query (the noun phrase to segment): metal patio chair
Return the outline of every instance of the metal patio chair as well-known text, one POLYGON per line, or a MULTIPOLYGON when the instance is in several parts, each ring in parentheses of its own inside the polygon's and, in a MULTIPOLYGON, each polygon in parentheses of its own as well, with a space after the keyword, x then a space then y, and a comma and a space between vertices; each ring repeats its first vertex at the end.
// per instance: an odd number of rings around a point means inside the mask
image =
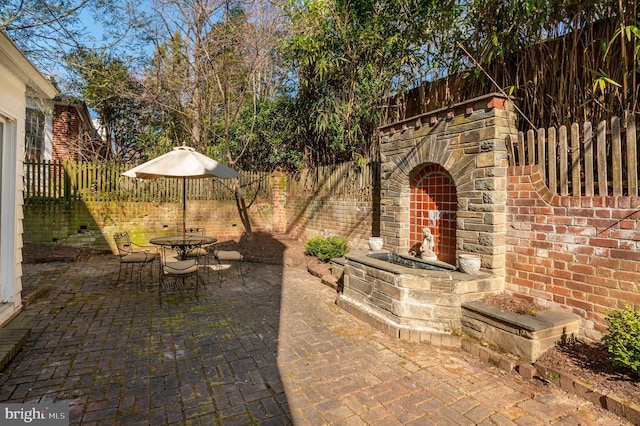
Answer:
MULTIPOLYGON (((185 257, 188 258, 198 258, 203 260, 200 263, 204 266, 207 271, 207 275, 209 275, 210 258, 211 254, 209 250, 210 244, 200 246, 186 252, 185 257)), ((193 228, 184 228, 184 235, 195 235, 204 237, 206 234, 205 228, 191 227, 193 228)), ((182 230, 178 231, 182 234, 182 230)))
POLYGON ((195 281, 193 287, 197 298, 198 292, 198 288, 201 281, 204 285, 204 281, 199 272, 199 257, 194 257, 181 260, 177 259, 175 251, 169 247, 163 246, 161 249, 161 264, 159 282, 159 296, 160 304, 162 304, 162 291, 168 289, 187 288, 186 283, 187 278, 193 277, 195 281), (166 280, 172 280, 167 284, 166 280))
MULTIPOLYGON (((124 230, 124 232, 115 233, 113 236, 118 252, 120 263, 119 273, 115 285, 117 288, 123 269, 127 267, 131 267, 130 276, 130 280, 136 265, 138 268, 138 281, 141 289, 143 288, 142 277, 142 271, 145 265, 153 263, 157 258, 157 252, 150 252, 142 247, 131 242, 128 232, 124 230), (136 248, 140 248, 140 250, 136 250, 136 248)), ((153 280, 153 268, 151 268, 151 275, 153 280)))
POLYGON ((218 262, 219 280, 221 287, 222 281, 222 262, 229 263, 235 263, 238 275, 244 285, 246 285, 241 265, 245 257, 244 252, 246 244, 246 234, 243 234, 240 239, 236 250, 227 250, 213 246, 213 252, 214 256, 218 262))

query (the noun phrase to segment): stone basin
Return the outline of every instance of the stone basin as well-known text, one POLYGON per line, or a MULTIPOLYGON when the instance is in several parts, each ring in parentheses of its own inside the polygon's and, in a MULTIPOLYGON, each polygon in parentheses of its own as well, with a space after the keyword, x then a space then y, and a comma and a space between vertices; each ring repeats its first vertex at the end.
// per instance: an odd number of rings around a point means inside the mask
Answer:
POLYGON ((347 254, 343 263, 343 292, 338 297, 337 304, 342 308, 390 335, 400 338, 409 334, 424 333, 426 337, 431 333, 455 334, 461 332, 461 306, 464 302, 481 299, 484 295, 497 293, 503 290, 503 279, 487 273, 467 274, 454 270, 451 265, 443 264, 443 270, 431 270, 417 269, 395 264, 368 256, 367 252, 356 252, 347 254))
POLYGON ((368 257, 397 265, 404 266, 413 269, 420 269, 436 271, 454 271, 456 270, 455 266, 436 260, 424 260, 408 256, 401 255, 388 252, 375 252, 367 254, 368 257))

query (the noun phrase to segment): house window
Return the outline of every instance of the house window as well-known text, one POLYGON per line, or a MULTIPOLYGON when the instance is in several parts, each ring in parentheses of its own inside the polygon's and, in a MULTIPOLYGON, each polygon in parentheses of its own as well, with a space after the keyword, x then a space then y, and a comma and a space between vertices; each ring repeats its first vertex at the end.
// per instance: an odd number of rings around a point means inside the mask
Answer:
POLYGON ((26 108, 25 134, 26 138, 25 143, 25 159, 39 160, 43 158, 45 142, 45 116, 43 112, 36 109, 26 108))

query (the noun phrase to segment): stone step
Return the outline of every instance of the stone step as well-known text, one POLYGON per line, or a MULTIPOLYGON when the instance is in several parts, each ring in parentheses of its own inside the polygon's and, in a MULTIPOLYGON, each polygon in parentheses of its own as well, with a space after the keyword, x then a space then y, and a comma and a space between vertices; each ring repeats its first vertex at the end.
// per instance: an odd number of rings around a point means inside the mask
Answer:
POLYGON ((0 331, 0 371, 2 371, 6 366, 16 355, 26 342, 31 333, 31 328, 2 328, 0 331))
POLYGON ((557 310, 543 310, 533 316, 504 311, 497 307, 486 304, 480 301, 470 301, 462 304, 462 328, 465 333, 477 340, 488 343, 504 351, 517 356, 530 362, 534 362, 548 349, 564 336, 568 336, 579 333, 580 317, 570 312, 557 310))

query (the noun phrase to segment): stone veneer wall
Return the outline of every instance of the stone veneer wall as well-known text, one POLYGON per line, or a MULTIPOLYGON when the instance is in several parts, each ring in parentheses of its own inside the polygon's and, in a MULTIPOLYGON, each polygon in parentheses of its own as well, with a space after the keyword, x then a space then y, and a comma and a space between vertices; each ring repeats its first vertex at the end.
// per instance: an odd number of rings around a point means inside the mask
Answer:
POLYGON ((501 95, 491 94, 460 104, 387 126, 381 129, 381 234, 388 249, 407 254, 410 247, 410 177, 425 164, 436 163, 445 168, 454 180, 457 192, 458 201, 456 243, 458 253, 474 253, 482 256, 482 269, 499 276, 504 276, 506 222, 505 217, 507 197, 506 184, 508 162, 505 141, 506 135, 517 136, 513 104, 501 95))
POLYGON ((505 290, 525 296, 544 306, 564 308, 582 316, 581 331, 586 337, 598 340, 607 327, 606 312, 612 309, 624 309, 624 303, 629 303, 637 307, 640 303, 640 197, 586 197, 560 196, 551 192, 546 186, 537 166, 509 167, 507 215, 507 254, 505 290))

